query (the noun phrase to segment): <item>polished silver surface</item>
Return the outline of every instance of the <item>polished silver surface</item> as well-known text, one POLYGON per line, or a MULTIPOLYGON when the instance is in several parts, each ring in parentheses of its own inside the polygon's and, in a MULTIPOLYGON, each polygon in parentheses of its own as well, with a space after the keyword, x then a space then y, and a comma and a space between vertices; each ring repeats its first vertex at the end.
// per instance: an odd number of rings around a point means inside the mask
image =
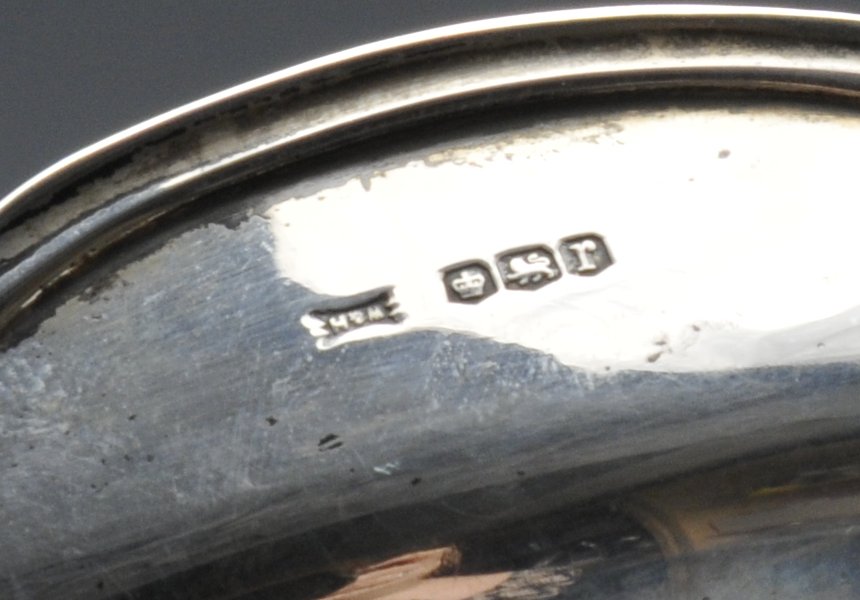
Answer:
POLYGON ((849 598, 857 595, 860 382, 854 186, 860 81, 859 20, 849 15, 715 7, 635 7, 553 13, 452 28, 370 47, 277 74, 167 115, 85 151, 26 184, 0 204, 0 477, 0 592, 11 598, 470 598, 849 598))

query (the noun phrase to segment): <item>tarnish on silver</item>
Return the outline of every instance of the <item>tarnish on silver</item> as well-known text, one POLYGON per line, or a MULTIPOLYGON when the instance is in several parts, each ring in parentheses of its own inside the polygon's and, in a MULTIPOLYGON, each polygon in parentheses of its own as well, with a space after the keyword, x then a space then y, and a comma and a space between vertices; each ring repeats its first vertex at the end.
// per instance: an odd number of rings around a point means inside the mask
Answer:
POLYGON ((860 126, 860 17, 830 13, 742 7, 639 6, 527 15, 443 29, 376 44, 274 74, 161 116, 72 156, 0 200, 0 598, 47 600, 276 597, 327 600, 422 598, 769 599, 852 599, 860 588, 860 286, 856 256, 860 205, 853 200, 860 126))

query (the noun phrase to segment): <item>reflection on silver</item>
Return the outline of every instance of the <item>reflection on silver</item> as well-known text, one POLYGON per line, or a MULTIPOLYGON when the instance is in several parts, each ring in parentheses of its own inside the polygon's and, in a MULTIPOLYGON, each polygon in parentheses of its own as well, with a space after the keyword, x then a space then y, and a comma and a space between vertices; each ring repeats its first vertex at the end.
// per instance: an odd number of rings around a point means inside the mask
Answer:
POLYGON ((800 600, 859 596, 860 281, 854 260, 858 207, 851 199, 860 126, 856 103, 860 95, 859 18, 845 15, 762 9, 681 6, 602 9, 505 19, 375 45, 271 76, 166 115, 73 156, 0 202, 0 524, 0 598, 66 600, 106 597, 235 599, 255 597, 421 600, 769 598, 800 600))
POLYGON ((311 184, 301 196, 284 190, 266 214, 275 243, 275 258, 283 276, 320 294, 344 296, 391 284, 408 319, 396 326, 367 331, 361 339, 425 330, 453 329, 549 353, 567 365, 604 374, 607 364, 614 369, 685 372, 855 359, 860 345, 855 315, 860 282, 854 273, 854 242, 860 207, 845 201, 844 191, 852 186, 854 151, 860 123, 854 114, 772 106, 605 111, 596 116, 579 116, 453 144, 447 149, 413 153, 396 163, 361 174, 347 169, 333 178, 337 185, 311 184), (466 298, 440 288, 436 274, 445 263, 477 271, 481 264, 493 265, 501 292, 466 298), (366 192, 361 178, 369 178, 371 189, 366 192), (319 235, 319 223, 326 223, 326 235, 319 235))

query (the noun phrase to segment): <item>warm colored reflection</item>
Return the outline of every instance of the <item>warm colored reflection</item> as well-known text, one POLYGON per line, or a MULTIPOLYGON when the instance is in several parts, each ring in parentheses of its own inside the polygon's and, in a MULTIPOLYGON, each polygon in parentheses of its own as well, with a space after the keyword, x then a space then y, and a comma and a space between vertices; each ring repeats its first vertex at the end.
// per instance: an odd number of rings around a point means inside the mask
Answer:
POLYGON ((354 582, 327 596, 323 600, 464 600, 496 587, 508 579, 510 574, 505 572, 481 575, 461 576, 441 576, 456 570, 461 560, 460 552, 454 546, 404 554, 360 570, 354 582))
POLYGON ((657 535, 669 555, 677 555, 747 543, 760 537, 798 536, 811 527, 825 532, 828 525, 860 523, 860 475, 856 444, 845 443, 824 448, 809 446, 787 451, 776 457, 762 459, 739 466, 732 466, 686 478, 642 492, 632 504, 633 508, 657 535))

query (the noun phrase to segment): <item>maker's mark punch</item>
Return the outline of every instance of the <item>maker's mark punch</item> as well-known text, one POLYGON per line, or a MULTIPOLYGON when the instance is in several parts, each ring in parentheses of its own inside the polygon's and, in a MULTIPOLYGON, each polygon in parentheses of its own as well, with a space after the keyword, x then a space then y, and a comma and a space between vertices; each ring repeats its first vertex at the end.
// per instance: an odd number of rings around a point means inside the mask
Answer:
POLYGON ((377 290, 349 298, 340 299, 328 307, 312 310, 302 318, 301 322, 318 341, 321 347, 331 347, 340 336, 358 329, 374 325, 399 323, 405 318, 394 299, 392 287, 381 290, 377 290))

